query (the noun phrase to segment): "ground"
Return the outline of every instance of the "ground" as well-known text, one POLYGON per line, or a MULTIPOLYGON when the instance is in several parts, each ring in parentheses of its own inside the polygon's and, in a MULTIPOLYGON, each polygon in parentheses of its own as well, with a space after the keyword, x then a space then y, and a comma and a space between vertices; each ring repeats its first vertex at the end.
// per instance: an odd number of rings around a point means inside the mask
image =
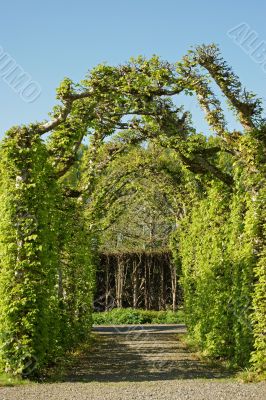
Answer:
POLYGON ((158 399, 184 400, 239 400, 266 400, 266 382, 247 384, 236 381, 226 369, 212 365, 199 359, 196 354, 189 352, 180 337, 186 331, 183 325, 170 325, 168 326, 133 326, 99 327, 95 328, 96 341, 93 350, 85 351, 77 356, 71 367, 58 382, 33 384, 13 387, 0 388, 0 400, 116 400, 158 399))

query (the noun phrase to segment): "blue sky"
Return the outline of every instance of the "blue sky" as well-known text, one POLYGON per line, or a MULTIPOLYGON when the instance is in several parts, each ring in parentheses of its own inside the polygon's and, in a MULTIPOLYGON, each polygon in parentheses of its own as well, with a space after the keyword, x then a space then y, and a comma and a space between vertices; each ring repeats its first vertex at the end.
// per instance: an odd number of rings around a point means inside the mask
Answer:
MULTIPOLYGON (((0 20, 0 45, 42 88, 41 94, 35 102, 27 103, 0 78, 0 136, 12 125, 31 122, 45 119, 55 103, 55 88, 66 75, 76 81, 83 78, 88 69, 104 61, 113 65, 125 62, 132 56, 142 55, 149 56, 156 54, 170 61, 176 61, 182 57, 190 47, 197 44, 214 42, 220 45, 223 55, 240 77, 244 84, 265 99, 266 95, 266 73, 259 64, 227 35, 228 30, 244 22, 256 32, 260 41, 266 41, 266 2, 262 0, 209 1, 205 0, 86 0, 48 0, 42 1, 34 0, 15 0, 8 2, 2 0, 0 20)), ((196 124, 201 130, 205 129, 200 112, 191 99, 186 101, 186 107, 192 110, 196 124)))

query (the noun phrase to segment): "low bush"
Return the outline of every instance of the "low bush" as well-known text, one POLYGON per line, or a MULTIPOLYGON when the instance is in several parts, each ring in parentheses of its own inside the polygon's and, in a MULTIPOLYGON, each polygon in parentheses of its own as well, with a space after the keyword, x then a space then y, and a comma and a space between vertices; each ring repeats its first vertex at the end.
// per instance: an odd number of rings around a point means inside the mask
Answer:
POLYGON ((184 315, 183 310, 179 310, 175 312, 170 310, 164 311, 154 311, 128 308, 122 309, 117 308, 110 311, 104 312, 97 312, 93 313, 93 321, 94 325, 104 325, 127 324, 167 324, 184 323, 184 315))

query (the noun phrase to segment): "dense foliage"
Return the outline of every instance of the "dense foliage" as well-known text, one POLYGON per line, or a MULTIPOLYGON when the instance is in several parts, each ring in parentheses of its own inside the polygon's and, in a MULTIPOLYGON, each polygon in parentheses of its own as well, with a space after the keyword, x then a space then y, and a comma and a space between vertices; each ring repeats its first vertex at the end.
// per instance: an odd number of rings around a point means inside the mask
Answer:
POLYGON ((51 360, 58 354, 74 345, 86 335, 91 324, 90 319, 94 273, 91 238, 84 224, 83 218, 78 206, 70 199, 64 198, 60 185, 53 177, 53 170, 46 147, 38 136, 24 130, 12 129, 7 135, 1 146, 1 192, 1 221, 0 225, 1 237, 0 245, 1 257, 0 291, 1 365, 8 372, 27 375, 51 360))
POLYGON ((95 325, 103 325, 136 324, 172 324, 179 323, 179 324, 184 322, 184 315, 182 310, 177 311, 175 312, 170 310, 168 311, 155 311, 127 308, 123 309, 114 309, 108 312, 99 312, 93 313, 93 321, 95 325))

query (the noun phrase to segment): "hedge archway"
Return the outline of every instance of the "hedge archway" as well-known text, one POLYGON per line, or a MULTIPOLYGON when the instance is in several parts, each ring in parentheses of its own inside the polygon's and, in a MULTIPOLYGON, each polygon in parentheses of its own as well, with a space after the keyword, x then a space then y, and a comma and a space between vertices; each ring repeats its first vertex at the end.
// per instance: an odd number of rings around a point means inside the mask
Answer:
MULTIPOLYGON (((240 343, 236 338, 242 335, 252 337, 245 342, 248 355, 252 352, 252 363, 259 371, 265 367, 265 278, 265 127, 260 100, 242 88, 238 79, 222 59, 217 48, 212 45, 198 47, 173 66, 155 57, 149 60, 140 57, 118 67, 101 65, 92 70, 81 84, 76 85, 66 78, 57 90, 57 98, 61 103, 53 109, 51 120, 10 129, 1 144, 0 181, 1 190, 0 249, 1 254, 0 297, 0 361, 1 369, 17 374, 26 374, 41 367, 59 353, 69 349, 85 337, 89 329, 94 278, 95 252, 95 228, 99 214, 105 210, 96 207, 91 224, 86 224, 86 207, 97 184, 97 178, 113 160, 126 151, 128 147, 148 139, 174 150, 179 161, 186 170, 206 178, 210 186, 206 201, 196 205, 204 214, 204 207, 208 209, 207 226, 216 233, 215 224, 222 227, 215 240, 229 239, 225 249, 236 248, 236 255, 227 251, 227 261, 210 261, 206 272, 201 261, 200 242, 203 246, 201 232, 206 230, 206 225, 200 225, 192 211, 184 223, 193 243, 192 247, 176 237, 173 241, 174 253, 181 242, 181 256, 185 266, 183 278, 187 302, 195 301, 197 311, 193 316, 193 324, 199 328, 194 334, 203 347, 216 346, 221 339, 217 333, 217 321, 222 318, 227 327, 226 311, 218 307, 213 319, 206 321, 203 317, 206 308, 198 294, 205 286, 198 287, 200 275, 204 283, 211 272, 216 283, 216 269, 225 268, 225 273, 220 275, 222 292, 226 297, 227 271, 225 264, 230 263, 234 275, 233 318, 241 324, 238 309, 244 309, 252 323, 251 330, 245 333, 245 326, 228 325, 233 331, 234 343, 231 347, 233 355, 238 354, 235 350, 240 343), (175 106, 171 98, 181 93, 194 94, 205 113, 207 122, 216 135, 217 141, 208 141, 193 128, 188 113, 175 106), (74 190, 66 184, 68 175, 76 165, 83 139, 88 135, 91 139, 80 187, 74 190), (214 80, 230 104, 243 128, 241 132, 228 130, 220 100, 213 92, 209 83, 210 77, 214 80), (228 208, 232 224, 227 232, 227 221, 216 220, 209 203, 219 205, 220 212, 228 201, 233 203, 228 208), (226 154, 230 160, 227 164, 221 164, 219 154, 226 154), (116 131, 120 132, 118 140, 106 142, 116 131), (238 199, 242 198, 246 192, 243 208, 239 208, 238 199), (248 253, 239 251, 244 242, 248 253), (44 134, 49 134, 48 140, 41 140, 44 134), (249 259, 250 251, 254 256, 249 259)), ((215 241, 212 256, 217 257, 219 245, 215 241)), ((222 340, 228 340, 225 334, 222 340)))

